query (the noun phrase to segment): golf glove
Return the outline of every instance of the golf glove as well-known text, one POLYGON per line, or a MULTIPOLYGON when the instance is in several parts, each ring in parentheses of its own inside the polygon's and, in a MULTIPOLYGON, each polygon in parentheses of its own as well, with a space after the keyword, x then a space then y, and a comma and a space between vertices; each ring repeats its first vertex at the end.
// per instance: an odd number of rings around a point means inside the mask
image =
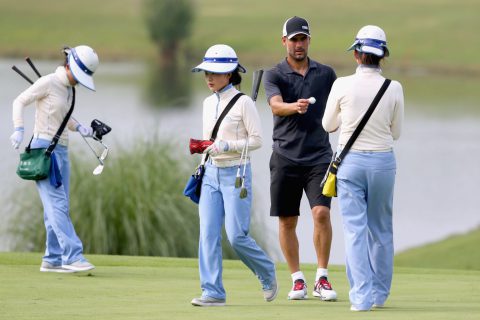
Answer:
POLYGON ((92 137, 93 135, 93 129, 90 127, 85 127, 80 124, 77 127, 77 131, 84 137, 92 137))
POLYGON ((22 127, 18 127, 17 129, 16 127, 14 133, 10 136, 10 140, 14 149, 18 149, 23 140, 24 132, 24 128, 22 127))
POLYGON ((207 148, 205 149, 203 153, 206 153, 210 155, 211 156, 216 156, 218 155, 229 151, 229 145, 227 141, 219 140, 217 140, 207 148))

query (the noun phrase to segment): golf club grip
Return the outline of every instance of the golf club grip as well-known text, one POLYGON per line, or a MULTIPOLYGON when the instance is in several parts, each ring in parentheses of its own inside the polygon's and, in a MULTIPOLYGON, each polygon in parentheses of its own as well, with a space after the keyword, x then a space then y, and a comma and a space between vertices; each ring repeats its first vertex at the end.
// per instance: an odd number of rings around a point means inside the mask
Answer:
POLYGON ((41 75, 31 60, 30 57, 26 57, 25 59, 30 66, 40 79, 41 75))
POLYGON ((261 69, 253 72, 253 77, 252 92, 251 97, 253 101, 256 101, 258 94, 259 89, 263 74, 264 71, 261 69))
POLYGON ((14 65, 13 67, 12 65, 12 69, 25 79, 27 81, 31 84, 33 84, 33 81, 20 70, 14 65))

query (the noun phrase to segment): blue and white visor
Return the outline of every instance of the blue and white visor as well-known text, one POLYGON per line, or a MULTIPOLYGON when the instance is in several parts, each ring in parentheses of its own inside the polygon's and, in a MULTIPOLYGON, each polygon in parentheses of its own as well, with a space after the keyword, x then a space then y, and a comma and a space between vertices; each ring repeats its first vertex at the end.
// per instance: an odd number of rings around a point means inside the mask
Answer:
POLYGON ((75 48, 71 48, 68 59, 69 66, 72 74, 76 81, 90 90, 95 91, 95 87, 93 79, 93 71, 89 70, 83 63, 75 50, 75 48))
POLYGON ((355 50, 360 52, 373 54, 380 57, 389 56, 389 51, 386 42, 381 40, 375 39, 359 39, 357 38, 353 44, 346 51, 355 50))
POLYGON ((245 73, 246 69, 238 63, 238 58, 230 57, 205 57, 202 63, 192 69, 192 72, 198 72, 205 71, 209 72, 214 73, 224 74, 233 72, 238 66, 239 72, 245 73))

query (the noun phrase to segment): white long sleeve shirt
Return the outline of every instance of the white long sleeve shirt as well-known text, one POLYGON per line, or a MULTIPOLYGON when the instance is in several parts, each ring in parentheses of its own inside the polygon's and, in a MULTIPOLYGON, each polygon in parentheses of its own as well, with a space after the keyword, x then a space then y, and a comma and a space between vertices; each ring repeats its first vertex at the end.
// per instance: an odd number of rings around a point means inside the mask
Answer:
MULTIPOLYGON (((220 167, 234 166, 239 164, 243 147, 248 139, 248 152, 260 148, 262 144, 262 137, 260 119, 255 104, 251 98, 246 95, 242 95, 238 100, 223 120, 219 128, 216 139, 226 141, 229 146, 229 151, 218 155, 212 158, 213 163, 220 167)), ((207 140, 210 139, 213 129, 217 120, 229 102, 239 91, 232 86, 229 86, 222 91, 215 93, 205 99, 203 105, 203 139, 207 140)))
MULTIPOLYGON (((355 74, 345 77, 338 78, 334 83, 327 101, 326 108, 322 121, 322 125, 327 132, 335 132, 340 126, 339 146, 344 147, 363 117, 383 83, 385 79, 381 74, 381 69, 362 66, 358 66, 355 74)), ((371 151, 384 151, 393 149, 393 140, 398 139, 400 135, 404 116, 404 99, 402 86, 398 81, 392 81, 364 128, 352 146, 352 150, 371 151)))
MULTIPOLYGON (((27 89, 20 94, 13 102, 13 123, 15 128, 24 127, 23 111, 25 107, 35 102, 36 111, 35 114, 35 124, 33 132, 35 137, 48 140, 52 140, 69 110, 71 106, 72 94, 72 88, 69 82, 65 68, 60 65, 55 72, 42 77, 27 89)), ((68 131, 64 130, 60 138, 59 143, 63 145, 68 145, 68 131)), ((71 118, 68 123, 68 128, 75 132, 78 123, 71 118)))

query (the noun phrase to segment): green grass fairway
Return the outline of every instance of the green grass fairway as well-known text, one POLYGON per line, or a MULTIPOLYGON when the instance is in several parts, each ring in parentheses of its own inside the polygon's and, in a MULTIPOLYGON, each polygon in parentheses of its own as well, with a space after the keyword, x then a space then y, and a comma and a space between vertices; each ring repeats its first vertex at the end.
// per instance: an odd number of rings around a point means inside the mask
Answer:
POLYGON ((480 270, 480 252, 478 245, 480 242, 480 227, 466 234, 460 235, 455 235, 441 241, 414 248, 400 253, 395 256, 395 266, 401 266, 428 268, 444 268, 470 270, 480 270))
MULTIPOLYGON (((278 298, 272 303, 264 302, 258 281, 240 261, 224 261, 224 284, 228 294, 226 308, 198 308, 190 305, 190 300, 200 293, 196 260, 152 257, 88 256, 97 267, 93 272, 81 274, 47 274, 39 272, 41 253, 0 253, 0 319, 103 319, 170 319, 320 319, 409 319, 436 319, 480 319, 480 271, 468 271, 396 268, 392 293, 386 308, 366 313, 349 312, 348 287, 343 267, 330 267, 330 278, 339 294, 339 302, 323 302, 312 298, 306 301, 287 301, 286 296, 290 286, 290 277, 284 264, 278 264, 278 272, 281 289, 278 298)), ((307 264, 304 269, 311 286, 315 267, 307 264)))

